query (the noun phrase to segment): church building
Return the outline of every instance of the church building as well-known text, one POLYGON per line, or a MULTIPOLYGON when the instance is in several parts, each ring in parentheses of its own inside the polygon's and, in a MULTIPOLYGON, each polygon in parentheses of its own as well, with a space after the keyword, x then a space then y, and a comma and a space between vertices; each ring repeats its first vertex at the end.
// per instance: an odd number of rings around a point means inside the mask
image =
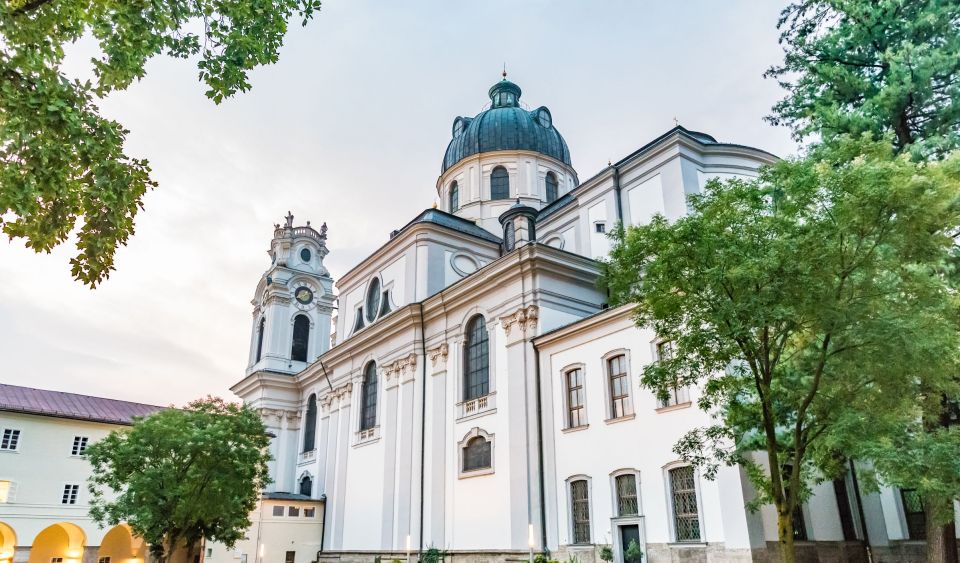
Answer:
MULTIPOLYGON (((712 481, 678 458, 671 448, 688 429, 709 424, 710 416, 697 408, 697 388, 676 388, 664 402, 638 384, 643 367, 670 352, 670 343, 632 322, 630 307, 609 308, 607 296, 598 286, 599 262, 610 250, 609 232, 617 225, 642 225, 658 213, 674 219, 687 213, 687 199, 712 178, 755 178, 759 167, 776 162, 773 154, 677 126, 582 181, 548 107, 522 104, 520 87, 504 77, 489 89, 489 106, 475 116, 456 116, 436 184, 440 207, 427 209, 393 232, 382 246, 335 281, 326 268, 328 228, 295 224, 292 215, 274 229, 267 268, 254 292, 248 369, 232 390, 261 413, 272 438, 271 484, 263 498, 274 508, 254 514, 256 529, 290 518, 282 503, 318 507, 309 550, 283 538, 263 542, 255 531, 233 552, 215 544, 208 555, 215 561, 244 557, 257 561, 366 561, 414 558, 434 547, 456 561, 507 561, 549 550, 551 559, 598 561, 603 547, 610 547, 616 563, 627 562, 626 549, 635 541, 646 561, 764 561, 776 551, 776 521, 770 506, 754 513, 744 507, 756 494, 740 467, 724 467, 712 481)), ((865 560, 864 539, 891 558, 911 551, 924 526, 913 495, 893 489, 862 496, 854 477, 818 485, 799 516, 798 549, 807 560, 865 560)))

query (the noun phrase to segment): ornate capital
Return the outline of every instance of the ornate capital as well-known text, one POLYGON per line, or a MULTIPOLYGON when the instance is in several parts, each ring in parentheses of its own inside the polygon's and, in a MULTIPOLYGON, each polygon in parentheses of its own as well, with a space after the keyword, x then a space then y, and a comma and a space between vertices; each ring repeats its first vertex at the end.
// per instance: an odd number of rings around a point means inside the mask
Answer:
POLYGON ((258 409, 258 413, 266 426, 279 426, 284 415, 284 411, 277 409, 261 408, 258 409))
POLYGON ((388 381, 395 377, 400 381, 405 381, 413 377, 416 368, 417 360, 416 354, 411 352, 408 356, 400 358, 389 364, 386 364, 383 368, 384 377, 388 381))
POLYGON ((437 347, 427 351, 431 364, 435 371, 439 371, 445 368, 449 351, 448 344, 444 342, 437 347))
POLYGON ((524 308, 520 308, 513 312, 500 318, 500 320, 506 336, 512 340, 535 336, 536 334, 539 315, 539 308, 533 304, 524 308))

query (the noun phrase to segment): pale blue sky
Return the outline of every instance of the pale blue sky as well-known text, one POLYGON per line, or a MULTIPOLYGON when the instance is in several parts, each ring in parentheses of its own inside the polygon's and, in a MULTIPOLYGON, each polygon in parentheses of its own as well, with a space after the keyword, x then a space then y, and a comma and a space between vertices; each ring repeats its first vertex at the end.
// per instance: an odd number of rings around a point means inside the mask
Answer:
MULTIPOLYGON (((129 128, 128 155, 149 158, 159 187, 148 195, 133 240, 118 252, 116 273, 94 292, 70 279, 68 260, 75 250, 67 245, 48 255, 35 255, 19 242, 0 245, 0 378, 2 382, 163 404, 181 403, 206 394, 227 396, 246 366, 253 289, 269 261, 266 253, 274 224, 290 209, 300 221, 328 222, 330 254, 326 261, 335 278, 388 239, 388 234, 436 201, 435 184, 454 116, 476 114, 487 101, 486 92, 506 61, 509 77, 523 88, 522 101, 531 106, 548 105, 583 180, 672 127, 674 116, 687 128, 708 132, 720 140, 755 146, 785 156, 797 150, 787 131, 761 121, 782 92, 761 74, 781 57, 775 25, 782 2, 700 0, 675 2, 580 1, 388 2, 365 0, 329 0, 307 28, 292 27, 277 64, 252 73, 253 90, 217 106, 204 99, 193 61, 156 59, 143 81, 101 103, 102 110, 129 128)), ((79 45, 69 68, 82 74, 89 45, 79 45)))

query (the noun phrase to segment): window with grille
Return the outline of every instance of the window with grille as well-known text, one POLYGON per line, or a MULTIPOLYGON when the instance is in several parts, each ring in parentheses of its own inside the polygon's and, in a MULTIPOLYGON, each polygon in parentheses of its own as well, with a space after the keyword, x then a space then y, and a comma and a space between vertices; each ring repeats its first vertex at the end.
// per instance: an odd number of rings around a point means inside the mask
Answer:
POLYGON ((558 182, 556 176, 552 172, 548 172, 545 179, 546 189, 546 202, 550 203, 557 199, 558 195, 558 182))
POLYGON ((71 455, 75 456, 84 455, 88 442, 88 437, 82 436, 75 436, 73 442, 71 451, 71 455))
POLYGON ((488 440, 481 436, 476 436, 468 441, 463 451, 463 471, 465 472, 483 469, 489 469, 492 465, 491 444, 488 440))
POLYGON ((907 530, 909 539, 914 540, 926 540, 926 518, 921 496, 917 490, 911 489, 901 489, 901 498, 905 517, 907 524, 907 530))
POLYGON ((616 476, 615 481, 618 513, 620 517, 627 516, 635 516, 639 514, 636 475, 632 473, 616 476))
POLYGON ((491 200, 510 199, 509 176, 507 171, 503 166, 498 166, 491 172, 491 200))
POLYGON ((8 429, 3 430, 2 438, 0 438, 0 450, 16 451, 18 448, 21 430, 17 429, 8 429))
POLYGON ((307 362, 309 334, 310 328, 309 319, 304 315, 297 315, 294 320, 293 335, 291 350, 291 360, 307 362))
POLYGON ((51 559, 51 563, 63 563, 63 557, 52 557, 51 559))
POLYGON ((367 430, 376 427, 377 403, 377 370, 375 362, 369 362, 365 370, 362 385, 362 405, 360 426, 360 430, 367 430))
POLYGON ((285 511, 284 506, 275 505, 272 509, 272 515, 275 517, 280 517, 284 516, 285 511))
POLYGON ((669 474, 676 538, 677 542, 697 542, 701 540, 695 478, 693 466, 686 466, 670 469, 669 474))
POLYGON ((449 194, 449 208, 451 213, 459 209, 459 189, 458 184, 456 181, 452 183, 449 194))
POLYGON ((311 394, 309 398, 305 420, 304 437, 302 452, 314 451, 315 447, 315 439, 317 415, 317 400, 315 394, 311 394))
POLYGON ((566 372, 566 376, 568 404, 568 415, 567 424, 569 428, 574 428, 586 424, 584 405, 583 373, 581 369, 577 368, 566 372))
POLYGON ((626 360, 624 355, 619 355, 611 358, 607 361, 610 390, 611 409, 610 416, 613 420, 631 414, 629 402, 629 388, 626 367, 626 360))
POLYGON ((590 535, 590 516, 589 493, 588 482, 584 479, 570 482, 571 506, 571 511, 573 530, 573 544, 589 544, 591 540, 590 535))
POLYGON ((289 506, 287 515, 291 517, 298 517, 300 514, 300 508, 297 506, 289 506))
POLYGON ((299 485, 299 492, 301 495, 310 496, 312 495, 312 484, 313 486, 312 478, 308 476, 304 476, 301 480, 299 485))
MULTIPOLYGON (((666 397, 658 396, 658 407, 661 408, 683 404, 690 401, 689 396, 688 387, 675 384, 668 389, 668 393, 666 397)), ((674 352, 674 346, 672 341, 661 341, 656 344, 657 357, 658 361, 665 361, 673 358, 674 352)))
POLYGON ((285 554, 285 563, 295 563, 295 556, 296 552, 294 551, 286 551, 285 554))
POLYGON ((316 508, 312 507, 309 508, 305 508, 304 511, 304 517, 309 518, 315 518, 316 508))
POLYGON ((111 562, 111 558, 108 556, 104 556, 106 557, 102 557, 98 558, 98 563, 109 563, 111 562))
POLYGON ((488 335, 485 325, 485 318, 481 315, 477 315, 468 323, 466 346, 464 382, 464 400, 467 401, 489 394, 489 344, 488 335))
POLYGON ((64 487, 62 497, 62 504, 69 504, 71 505, 76 504, 79 491, 79 484, 66 484, 64 487))

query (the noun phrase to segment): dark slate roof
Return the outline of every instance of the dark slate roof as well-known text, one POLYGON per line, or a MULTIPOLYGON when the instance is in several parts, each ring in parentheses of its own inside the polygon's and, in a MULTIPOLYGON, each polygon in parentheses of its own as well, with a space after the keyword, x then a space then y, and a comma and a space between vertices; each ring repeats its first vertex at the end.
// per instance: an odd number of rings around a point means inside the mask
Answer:
POLYGON ((262 494, 262 498, 270 500, 286 500, 304 502, 310 502, 319 503, 323 500, 314 499, 309 496, 295 493, 279 492, 270 492, 262 494))
POLYGON ((502 242, 500 238, 473 222, 463 218, 445 212, 438 209, 427 209, 411 221, 406 225, 396 232, 398 234, 412 225, 420 223, 430 223, 438 225, 466 234, 470 235, 498 244, 502 242))
POLYGON ((0 384, 0 411, 15 412, 107 423, 131 425, 133 417, 151 415, 165 407, 111 399, 4 384, 0 384))
POLYGON ((551 117, 548 123, 537 117, 544 114, 550 118, 549 109, 542 107, 529 111, 519 106, 520 88, 505 79, 489 90, 492 103, 490 108, 481 112, 473 118, 459 117, 454 120, 454 136, 447 147, 442 166, 442 172, 468 157, 479 153, 502 150, 528 150, 538 152, 569 165, 571 161, 568 147, 564 139, 553 125, 551 117), (508 103, 501 96, 502 92, 514 95, 508 103), (457 122, 462 122, 462 132, 456 136, 457 122))

